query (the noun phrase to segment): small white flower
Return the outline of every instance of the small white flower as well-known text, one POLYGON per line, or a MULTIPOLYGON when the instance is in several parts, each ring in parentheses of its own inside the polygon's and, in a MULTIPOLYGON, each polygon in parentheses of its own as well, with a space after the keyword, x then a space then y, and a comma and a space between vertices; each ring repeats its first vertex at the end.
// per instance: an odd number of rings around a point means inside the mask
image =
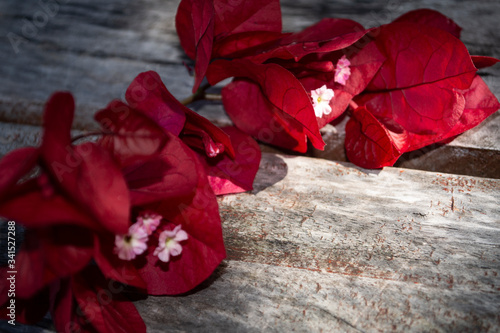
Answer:
POLYGON ((151 235, 156 229, 160 223, 162 216, 151 212, 145 212, 140 215, 137 219, 137 224, 138 224, 146 231, 147 235, 151 235))
POLYGON ((170 262, 170 256, 175 256, 180 255, 182 251, 182 247, 180 242, 188 239, 188 235, 185 231, 181 229, 181 225, 177 225, 173 230, 166 230, 161 233, 159 237, 159 242, 158 247, 154 250, 154 255, 157 255, 160 260, 164 262, 170 262))
POLYGON ((321 118, 324 114, 328 115, 332 110, 329 104, 331 100, 334 96, 334 92, 332 89, 328 89, 325 84, 323 86, 315 90, 311 90, 311 96, 313 101, 313 105, 316 117, 321 118))
POLYGON ((128 234, 124 235, 115 235, 115 246, 114 251, 120 259, 125 260, 132 260, 138 255, 142 254, 147 248, 148 237, 147 233, 138 223, 134 223, 134 224, 130 226, 128 234))
POLYGON ((351 74, 350 66, 351 62, 347 59, 345 55, 338 60, 335 70, 335 74, 334 81, 342 85, 345 85, 351 74))

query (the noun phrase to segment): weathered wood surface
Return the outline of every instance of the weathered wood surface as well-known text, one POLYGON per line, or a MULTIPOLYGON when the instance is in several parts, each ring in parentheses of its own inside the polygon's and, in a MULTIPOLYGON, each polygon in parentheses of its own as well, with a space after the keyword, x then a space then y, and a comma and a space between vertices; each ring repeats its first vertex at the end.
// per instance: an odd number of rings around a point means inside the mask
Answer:
MULTIPOLYGON (((11 0, 0 3, 0 29, 3 33, 0 42, 0 121, 0 131, 19 131, 20 138, 25 135, 11 123, 40 125, 42 106, 54 90, 71 90, 77 98, 77 110, 75 129, 90 130, 96 127, 92 120, 92 114, 113 99, 123 97, 126 87, 140 71, 157 70, 173 94, 179 98, 189 96, 193 81, 181 62, 188 60, 181 49, 175 32, 174 17, 178 1, 146 0, 134 1, 62 0, 54 7, 55 0, 35 0, 17 1, 11 0)), ((421 0, 409 2, 378 0, 369 2, 361 1, 303 1, 282 0, 284 30, 296 31, 325 17, 341 17, 354 19, 368 27, 387 23, 408 10, 425 7, 439 10, 452 18, 464 28, 462 38, 472 54, 500 57, 500 33, 497 27, 497 19, 500 14, 500 4, 496 1, 421 0)), ((404 167, 499 178, 500 152, 500 118, 496 115, 491 117, 479 128, 464 135, 445 147, 434 147, 405 155, 397 165, 404 167)), ((344 135, 343 123, 324 129, 324 135, 327 146, 325 152, 310 150, 309 155, 340 161, 345 160, 343 145, 344 135)), ((219 124, 230 123, 220 104, 198 103, 194 108, 219 124)), ((495 95, 500 96, 500 64, 480 71, 495 95)))
POLYGON ((264 154, 254 192, 220 198, 220 204, 229 259, 203 289, 186 297, 166 298, 150 298, 136 303, 153 333, 176 329, 194 331, 300 331, 304 332, 335 331, 405 331, 496 331, 500 329, 500 181, 391 168, 376 172, 359 169, 351 165, 307 158, 264 154))

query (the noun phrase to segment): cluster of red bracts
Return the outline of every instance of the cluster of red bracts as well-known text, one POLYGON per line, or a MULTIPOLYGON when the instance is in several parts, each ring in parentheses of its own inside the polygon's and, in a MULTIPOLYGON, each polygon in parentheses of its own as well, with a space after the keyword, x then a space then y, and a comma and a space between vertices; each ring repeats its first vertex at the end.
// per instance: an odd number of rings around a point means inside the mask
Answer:
MULTIPOLYGON (((458 38, 460 29, 453 21, 434 11, 422 10, 411 12, 384 26, 367 30, 354 21, 343 19, 326 19, 298 33, 282 33, 279 1, 182 0, 177 13, 176 24, 182 47, 195 62, 194 93, 206 77, 211 86, 229 77, 235 79, 221 90, 224 107, 237 128, 219 128, 178 102, 167 90, 155 72, 141 73, 126 91, 126 102, 114 101, 94 116, 103 129, 96 142, 77 143, 70 135, 74 111, 73 97, 68 93, 56 93, 49 99, 44 112, 44 132, 40 146, 15 150, 0 160, 0 215, 26 226, 25 240, 16 258, 17 281, 16 309, 18 322, 37 323, 49 310, 57 331, 144 332, 145 326, 135 307, 121 293, 125 284, 150 295, 172 295, 187 292, 207 278, 224 258, 225 254, 216 195, 250 190, 259 165, 261 151, 250 135, 264 142, 300 152, 308 150, 308 141, 317 149, 325 147, 319 130, 351 108, 350 118, 346 126, 346 149, 348 158, 359 166, 374 168, 392 165, 403 153, 451 138, 477 125, 498 109, 500 104, 476 72, 480 68, 494 65, 498 59, 470 55, 458 38)), ((7 292, 5 285, 0 292, 1 313, 6 316, 7 292)))
MULTIPOLYGON (((226 256, 216 195, 250 190, 260 162, 260 150, 254 139, 234 128, 221 129, 184 106, 171 95, 155 72, 144 72, 135 79, 126 92, 127 103, 115 100, 94 116, 103 129, 96 142, 74 143, 70 134, 74 111, 74 100, 70 93, 56 92, 47 103, 44 113, 44 130, 41 145, 12 151, 0 161, 0 216, 16 221, 26 227, 25 239, 16 258, 16 321, 35 324, 50 310, 57 331, 144 332, 145 326, 134 305, 121 294, 125 284, 151 295, 173 295, 187 292, 207 278, 226 256)), ((2 283, 0 301, 4 317, 8 300, 6 287, 2 283)), ((2 277, 8 271, 7 267, 1 267, 2 277)))
POLYGON ((470 56, 464 44, 459 40, 460 28, 450 19, 435 11, 426 9, 409 12, 389 24, 367 30, 354 21, 345 19, 326 19, 298 33, 282 33, 279 1, 182 0, 176 19, 178 34, 186 54, 195 60, 195 90, 205 76, 212 85, 231 76, 235 79, 222 90, 223 105, 236 127, 262 141, 299 152, 308 150, 307 139, 316 149, 323 149, 324 145, 319 129, 338 118, 350 107, 352 111, 346 127, 345 149, 349 160, 362 167, 375 168, 393 165, 402 154, 431 144, 449 140, 480 123, 500 107, 499 102, 476 72, 481 68, 493 65, 500 60, 490 57, 470 56), (314 92, 322 88, 332 97, 325 100, 314 92))

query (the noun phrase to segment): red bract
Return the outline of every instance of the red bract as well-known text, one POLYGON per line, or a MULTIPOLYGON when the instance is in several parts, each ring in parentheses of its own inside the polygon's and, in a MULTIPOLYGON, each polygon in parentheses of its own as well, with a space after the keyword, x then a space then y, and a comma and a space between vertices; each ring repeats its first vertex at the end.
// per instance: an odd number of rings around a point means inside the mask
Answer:
POLYGON ((334 97, 329 104, 332 109, 330 114, 317 119, 319 128, 323 127, 340 116, 346 109, 353 98, 364 90, 386 59, 373 43, 368 43, 365 47, 361 42, 342 50, 334 52, 321 54, 314 54, 304 57, 299 63, 308 64, 321 61, 326 62, 337 63, 342 56, 348 56, 346 57, 350 62, 350 77, 344 85, 335 82, 335 72, 317 72, 309 70, 300 72, 296 74, 304 87, 307 91, 311 91, 325 85, 333 90, 334 97))
MULTIPOLYGON (((242 139, 232 137, 203 117, 194 112, 182 104, 170 94, 157 73, 151 71, 139 74, 133 81, 127 90, 126 97, 129 105, 139 111, 161 127, 165 133, 172 134, 181 138, 183 142, 196 151, 208 167, 207 172, 212 175, 211 182, 216 194, 222 194, 238 192, 252 189, 251 185, 260 161, 260 154, 258 146, 254 144, 249 145, 247 150, 252 149, 254 153, 241 156, 242 152, 234 150, 232 141, 237 139, 236 144, 242 139), (243 162, 241 172, 237 175, 230 169, 231 163, 226 163, 227 159, 243 162), (240 187, 233 184, 247 185, 240 187), (215 174, 211 169, 218 170, 215 174), (220 183, 216 182, 220 176, 220 183), (226 180, 233 179, 232 183, 226 180)), ((253 140, 249 137, 246 141, 253 140)))
POLYGON ((215 193, 219 195, 243 192, 252 190, 255 176, 259 168, 259 164, 255 162, 261 160, 261 152, 257 143, 249 136, 234 127, 224 127, 223 130, 230 136, 237 155, 234 160, 225 155, 220 155, 214 159, 210 159, 206 158, 201 160, 206 164, 205 170, 208 170, 208 176, 209 182, 215 193))
MULTIPOLYGON (((129 187, 134 216, 140 217, 143 212, 151 211, 162 216, 162 222, 148 240, 148 249, 145 256, 130 261, 119 259, 114 251, 114 235, 102 235, 96 238, 96 261, 106 277, 146 289, 149 294, 177 294, 189 291, 209 276, 225 256, 220 220, 216 198, 208 182, 207 176, 197 154, 170 132, 166 131, 162 134, 167 140, 161 151, 148 160, 137 163, 122 163, 122 171, 129 187), (161 232, 180 225, 189 236, 182 248, 182 254, 168 262, 163 262, 154 254, 161 232)), ((122 146, 123 138, 133 134, 134 132, 125 133, 126 129, 137 129, 132 123, 145 124, 143 114, 129 107, 126 121, 113 116, 113 110, 109 108, 99 112, 95 118, 100 121, 106 119, 108 131, 113 128, 123 131, 121 136, 112 135, 101 142, 111 151, 113 156, 119 156, 122 146)), ((152 121, 146 126, 157 127, 152 121)))
POLYGON ((93 240, 91 231, 85 228, 67 225, 59 225, 43 228, 33 228, 26 231, 24 240, 21 249, 16 258, 16 268, 19 277, 16 281, 17 290, 16 295, 21 298, 30 298, 50 283, 60 278, 69 276, 79 271, 89 263, 92 257, 93 240))
MULTIPOLYGON (((238 115, 246 110, 251 111, 258 120, 260 112, 278 112, 277 120, 285 124, 284 128, 286 132, 290 128, 300 128, 304 133, 297 139, 298 143, 297 147, 288 147, 299 149, 303 152, 305 147, 306 136, 310 139, 313 145, 319 149, 323 149, 324 143, 321 137, 310 97, 298 80, 288 71, 282 67, 275 64, 257 64, 247 60, 218 60, 212 63, 208 75, 209 83, 214 84, 230 76, 249 78, 260 86, 265 98, 260 98, 254 95, 249 95, 247 100, 235 100, 234 103, 230 102, 226 110, 235 124, 239 125, 238 115), (258 102, 247 105, 248 99, 258 102), (264 101, 257 105, 259 100, 264 101), (255 109, 250 106, 260 107, 255 109), (287 123, 293 123, 288 127, 287 123), (233 104, 237 109, 232 108, 233 104), (263 106, 267 108, 262 110, 263 106)), ((225 90, 222 98, 226 100, 245 95, 245 91, 237 92, 233 97, 231 91, 225 90)), ((268 141, 277 144, 275 137, 268 141)), ((271 124, 266 124, 263 128, 270 129, 271 124)), ((277 135, 277 131, 272 131, 272 136, 277 135)), ((249 93, 258 91, 250 90, 249 93)), ((252 126, 252 121, 248 126, 252 126)))
POLYGON ((48 102, 44 114, 44 132, 41 148, 25 148, 11 152, 0 161, 1 170, 8 170, 0 180, 0 215, 19 222, 29 227, 42 227, 61 223, 84 226, 96 230, 108 229, 113 232, 124 232, 128 229, 129 209, 129 199, 126 184, 119 170, 105 151, 91 142, 76 146, 71 145, 70 132, 74 109, 73 97, 68 93, 55 93, 48 102), (37 166, 39 169, 39 175, 21 183, 17 182, 37 166))
MULTIPOLYGON (((87 143, 80 145, 72 145, 70 132, 74 109, 73 97, 68 93, 56 93, 50 99, 44 111, 44 132, 40 148, 25 148, 14 151, 4 157, 0 163, 4 172, 0 180, 0 190, 2 201, 0 205, 0 214, 27 227, 21 248, 16 257, 16 305, 19 304, 20 315, 17 319, 30 323, 37 322, 49 307, 49 296, 47 291, 51 286, 80 272, 90 263, 94 254, 94 233, 124 233, 129 227, 130 200, 129 193, 125 180, 118 167, 105 149, 93 143, 87 143), (34 169, 35 173, 31 177, 30 172, 34 169)), ((2 290, 0 302, 5 308, 7 300, 7 290, 2 290)), ((2 270, 2 278, 6 278, 7 270, 2 270)))
MULTIPOLYGON (((286 147, 301 152, 307 151, 307 138, 303 126, 292 117, 275 107, 266 97, 262 92, 259 85, 250 81, 237 79, 232 82, 222 89, 222 99, 227 113, 237 128, 261 141, 269 143, 281 147, 286 147)), ((307 114, 311 114, 309 110, 307 114)))
MULTIPOLYGON (((320 128, 340 115, 346 108, 353 96, 361 92, 381 65, 383 57, 365 57, 362 52, 351 63, 356 80, 350 80, 347 88, 335 82, 335 65, 343 55, 339 51, 353 45, 368 32, 355 21, 344 19, 325 19, 301 32, 290 34, 281 33, 280 9, 278 1, 240 1, 228 3, 224 1, 213 1, 213 8, 205 2, 196 9, 192 1, 185 0, 180 4, 176 20, 178 33, 183 47, 188 55, 196 61, 195 91, 205 74, 212 85, 228 77, 234 77, 238 80, 223 90, 223 99, 226 110, 237 127, 262 141, 304 153, 307 149, 307 137, 315 148, 323 149, 324 143, 319 132, 320 128), (330 102, 331 112, 314 112, 310 92, 323 86, 335 90, 336 96, 330 102), (229 60, 212 60, 218 58, 233 59, 229 60), (212 43, 208 40, 213 32, 212 43), (256 89, 255 84, 262 90, 256 89)), ((357 54, 359 49, 349 50, 351 56, 357 54)), ((378 52, 374 47, 371 51, 378 52)))
POLYGON ((408 22, 435 28, 448 32, 457 38, 460 38, 460 35, 462 28, 455 23, 454 21, 442 14, 434 10, 428 9, 417 9, 404 14, 392 22, 408 22))
MULTIPOLYGON (((234 36, 241 40, 241 35, 250 32, 259 32, 258 38, 245 36, 244 47, 248 47, 249 43, 259 44, 269 39, 268 33, 281 32, 281 15, 279 1, 275 0, 271 1, 264 0, 252 1, 202 0, 204 1, 182 0, 179 6, 176 18, 176 28, 182 46, 189 57, 196 60, 195 71, 195 81, 193 92, 197 90, 204 76, 212 57, 212 51, 219 41, 234 36)), ((231 43, 233 49, 239 49, 237 44, 231 43)))
POLYGON ((54 326, 58 332, 146 332, 146 327, 140 315, 133 304, 122 294, 123 286, 111 280, 106 280, 95 266, 90 266, 71 277, 50 286, 50 311, 54 321, 54 326))
POLYGON ((354 99, 359 106, 346 126, 346 148, 348 159, 363 167, 374 168, 393 165, 399 156, 405 152, 421 148, 427 145, 451 138, 477 125, 499 108, 500 104, 481 79, 477 76, 475 64, 481 67, 492 65, 499 60, 487 57, 471 57, 463 44, 453 35, 458 35, 460 30, 453 21, 434 11, 424 10, 409 13, 398 19, 393 23, 380 27, 374 42, 387 59, 363 93, 354 99))
MULTIPOLYGON (((358 23, 354 21, 346 19, 339 19, 327 18, 299 32, 290 34, 283 34, 281 38, 272 43, 268 43, 246 50, 244 56, 256 63, 263 63, 271 59, 278 60, 293 60, 298 63, 303 57, 312 54, 323 54, 328 53, 346 48, 352 45, 365 35, 367 31, 358 23)), ((308 69, 315 69, 311 67, 308 69)))
POLYGON ((41 148, 23 148, 7 154, 0 162, 0 166, 3 172, 0 181, 0 215, 28 227, 26 238, 16 259, 17 269, 23 277, 15 281, 19 287, 17 295, 22 298, 30 298, 54 280, 71 275, 80 270, 91 260, 93 243, 91 231, 121 233, 128 229, 130 204, 127 186, 121 173, 105 150, 92 143, 75 146, 71 144, 70 129, 73 116, 74 104, 72 96, 67 93, 55 93, 47 104, 44 114, 44 132, 41 148), (37 174, 29 176, 31 170, 36 170, 37 174))
POLYGON ((385 59, 375 47, 364 49, 357 43, 367 32, 363 27, 354 21, 342 19, 325 19, 320 22, 300 32, 292 34, 284 34, 280 37, 245 49, 240 49, 224 56, 235 58, 231 60, 216 60, 210 64, 207 74, 208 80, 212 85, 228 77, 236 77, 235 81, 222 90, 223 100, 226 111, 237 127, 262 141, 285 148, 304 153, 307 149, 307 137, 315 148, 323 149, 324 145, 319 129, 343 113, 353 96, 361 92, 366 86, 385 59), (334 96, 329 102, 331 111, 325 114, 315 112, 311 98, 311 92, 323 86, 332 90, 334 96), (340 60, 343 55, 348 55, 349 74, 352 78, 340 84, 336 82, 336 69, 340 60))

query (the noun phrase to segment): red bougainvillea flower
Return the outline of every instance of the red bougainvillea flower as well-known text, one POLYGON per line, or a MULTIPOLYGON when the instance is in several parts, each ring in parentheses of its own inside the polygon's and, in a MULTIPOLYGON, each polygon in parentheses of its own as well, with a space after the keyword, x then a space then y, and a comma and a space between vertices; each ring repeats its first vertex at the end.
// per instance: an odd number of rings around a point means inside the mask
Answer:
POLYGON ((96 266, 90 265, 80 272, 70 277, 53 284, 48 288, 49 298, 49 308, 57 332, 146 332, 146 327, 134 304, 127 299, 123 294, 124 287, 115 281, 105 279, 96 266))
POLYGON ((237 78, 222 90, 223 101, 226 111, 236 126, 260 140, 275 145, 300 152, 307 151, 307 138, 316 149, 323 149, 324 145, 319 129, 338 117, 344 112, 352 98, 363 90, 379 68, 385 58, 375 47, 365 49, 359 40, 368 32, 360 25, 354 21, 342 19, 326 19, 298 33, 282 35, 280 39, 244 50, 239 50, 232 60, 215 60, 208 66, 207 79, 212 85, 228 77, 237 78), (335 96, 328 101, 331 112, 315 113, 313 104, 312 93, 323 86, 333 91, 335 96))
MULTIPOLYGON (((120 166, 130 192, 132 212, 136 226, 129 235, 128 244, 124 244, 112 234, 98 234, 95 239, 95 261, 106 277, 144 289, 150 294, 158 295, 183 293, 189 291, 207 278, 225 257, 225 251, 217 202, 200 157, 178 137, 158 124, 161 114, 157 113, 156 122, 140 111, 116 100, 105 109, 98 112, 95 117, 103 126, 106 132, 116 134, 104 136, 98 143, 110 152, 120 166), (158 140, 166 142, 160 152, 147 159, 135 159, 131 157, 136 149, 149 146, 144 140, 150 140, 152 132, 158 140), (116 248, 124 249, 128 255, 118 256, 116 248), (171 240, 172 230, 176 230, 178 237, 171 240), (133 247, 132 240, 137 240, 137 253, 133 247), (148 247, 143 251, 144 243, 148 247)), ((158 112, 164 104, 150 108, 149 113, 158 112)), ((163 90, 150 90, 153 95, 163 90)), ((157 102, 151 97, 150 106, 157 102)), ((181 120, 186 116, 179 113, 181 120)))
POLYGON ((222 0, 205 0, 201 1, 187 0, 182 0, 179 6, 176 17, 176 28, 183 48, 188 56, 195 61, 195 81, 193 92, 197 90, 205 74, 209 64, 213 56, 218 57, 270 41, 281 37, 281 13, 279 0, 232 1, 222 0))
MULTIPOLYGON (((235 81, 222 91, 225 109, 236 127, 264 142, 301 152, 307 151, 307 138, 317 149, 323 149, 324 143, 319 132, 320 128, 340 115, 345 109, 353 96, 362 91, 378 68, 374 57, 358 56, 357 60, 344 57, 337 51, 354 45, 367 31, 355 21, 340 19, 326 19, 298 33, 281 33, 281 22, 279 1, 243 1, 231 2, 215 0, 204 1, 203 6, 193 6, 193 0, 182 0, 176 18, 177 31, 186 54, 196 61, 195 91, 205 74, 212 85, 228 77, 237 77, 235 81), (322 117, 316 117, 312 103, 311 92, 324 86, 335 91, 336 98, 329 102, 333 112, 322 113, 322 117), (352 70, 356 79, 353 84, 343 88, 352 70), (304 82, 299 79, 304 77, 315 77, 304 82), (214 60, 222 58, 232 60, 214 60)), ((361 48, 350 50, 349 56, 355 57, 361 48)))
POLYGON ((23 148, 7 154, 0 162, 1 173, 0 178, 0 216, 16 221, 28 228, 25 239, 16 259, 16 268, 21 277, 16 282, 18 288, 17 297, 28 298, 33 296, 45 286, 58 278, 68 276, 82 269, 92 259, 92 231, 100 232, 125 233, 129 226, 130 199, 126 183, 119 169, 105 150, 92 142, 74 146, 71 142, 70 131, 74 109, 74 102, 70 93, 56 93, 47 102, 44 113, 44 132, 40 148, 23 148), (29 176, 33 170, 33 176, 29 176))
POLYGON ((226 128, 222 130, 209 121, 183 105, 170 94, 157 73, 150 71, 139 74, 130 85, 126 93, 126 98, 130 106, 139 111, 160 126, 165 133, 169 133, 179 137, 186 144, 196 151, 206 167, 206 171, 209 175, 209 182, 217 195, 231 193, 236 193, 251 190, 254 178, 258 170, 261 156, 260 149, 256 142, 245 134, 226 128))
MULTIPOLYGON (((47 291, 64 280, 69 279, 80 274, 91 261, 94 254, 94 234, 108 234, 123 233, 129 228, 130 198, 126 182, 119 168, 105 149, 94 143, 87 143, 80 145, 72 145, 70 132, 74 109, 74 102, 70 93, 56 93, 48 100, 44 113, 44 130, 41 146, 37 148, 25 148, 14 151, 4 157, 0 163, 3 172, 0 181, 0 215, 26 226, 25 236, 20 250, 16 257, 15 268, 18 274, 16 280, 16 308, 19 304, 20 315, 15 320, 28 323, 34 323, 42 318, 49 308, 49 302, 57 300, 58 295, 52 295, 47 291)), ((0 289, 0 302, 4 316, 8 301, 6 287, 0 289)), ((7 268, 1 268, 1 275, 4 280, 7 268)), ((127 305, 122 304, 124 308, 134 308, 133 304, 127 305)), ((138 321, 144 326, 139 316, 138 321)), ((119 310, 113 310, 116 315, 119 310)))
POLYGON ((486 57, 471 57, 463 43, 458 38, 460 28, 452 21, 443 15, 431 10, 419 10, 404 15, 390 24, 380 27, 373 43, 387 59, 362 94, 356 97, 355 101, 359 106, 346 126, 346 150, 349 160, 363 167, 376 168, 393 165, 401 154, 453 137, 477 125, 500 107, 499 102, 476 73, 478 67, 493 65, 498 60, 486 57))
MULTIPOLYGON (((31 298, 23 299, 16 296, 16 322, 28 324, 34 324, 40 322, 49 311, 51 315, 56 332, 146 332, 146 327, 140 315, 133 304, 123 295, 124 286, 114 281, 105 279, 95 265, 89 265, 82 270, 68 277, 55 281, 44 288, 31 298)), ((7 318, 8 310, 6 306, 0 308, 0 317, 7 318)))
POLYGON ((70 132, 74 111, 74 102, 71 94, 61 92, 53 95, 46 104, 44 115, 44 130, 41 146, 37 148, 22 148, 7 154, 0 162, 1 173, 0 178, 0 215, 19 222, 28 227, 43 227, 62 223, 87 227, 96 230, 106 229, 115 232, 127 232, 129 216, 129 198, 126 184, 120 171, 104 149, 93 143, 86 143, 74 146, 71 142, 70 132), (19 184, 20 180, 34 169, 38 170, 38 174, 19 184))

